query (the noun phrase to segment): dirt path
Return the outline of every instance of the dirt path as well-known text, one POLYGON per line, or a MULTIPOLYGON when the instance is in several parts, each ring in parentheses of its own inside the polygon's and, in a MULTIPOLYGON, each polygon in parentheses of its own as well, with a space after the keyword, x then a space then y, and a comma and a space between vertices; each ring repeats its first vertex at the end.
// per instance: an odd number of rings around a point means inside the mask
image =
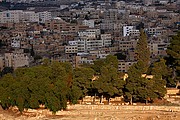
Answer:
POLYGON ((16 111, 13 112, 12 110, 5 111, 1 109, 0 110, 0 120, 180 120, 180 112, 164 111, 144 110, 146 111, 138 110, 112 110, 94 109, 96 110, 90 109, 79 109, 77 106, 76 109, 70 109, 66 111, 61 111, 56 114, 58 115, 53 115, 46 110, 35 112, 24 112, 23 115, 16 111), (43 111, 46 111, 46 114, 43 113, 43 111))

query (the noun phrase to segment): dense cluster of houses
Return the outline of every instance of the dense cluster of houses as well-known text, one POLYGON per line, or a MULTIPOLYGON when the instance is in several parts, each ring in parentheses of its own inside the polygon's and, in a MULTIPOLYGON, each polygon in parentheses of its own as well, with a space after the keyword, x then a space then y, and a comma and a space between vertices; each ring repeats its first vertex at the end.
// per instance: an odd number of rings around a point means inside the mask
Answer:
POLYGON ((94 60, 104 58, 110 54, 119 56, 119 70, 126 73, 129 67, 136 62, 136 57, 135 50, 137 42, 139 38, 140 28, 143 28, 147 35, 148 44, 151 54, 152 61, 157 59, 160 55, 162 57, 167 55, 166 50, 170 42, 170 37, 175 34, 180 28, 180 16, 178 11, 180 7, 179 0, 175 0, 167 3, 166 0, 143 0, 143 3, 138 1, 134 2, 115 1, 107 0, 104 1, 100 0, 95 1, 89 1, 85 2, 81 1, 67 5, 61 5, 61 8, 42 11, 36 11, 32 8, 28 10, 4 10, 0 12, 0 71, 5 67, 11 67, 15 68, 36 65, 36 57, 47 58, 63 62, 66 61, 71 62, 74 67, 78 66, 85 63, 92 64, 94 60))

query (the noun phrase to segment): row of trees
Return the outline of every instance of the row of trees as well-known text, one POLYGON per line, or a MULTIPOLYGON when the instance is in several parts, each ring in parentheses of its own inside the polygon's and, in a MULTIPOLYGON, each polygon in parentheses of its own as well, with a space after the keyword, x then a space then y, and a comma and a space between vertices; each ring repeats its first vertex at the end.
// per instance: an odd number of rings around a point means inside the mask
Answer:
MULTIPOLYGON (((115 96, 124 96, 125 100, 131 102, 135 101, 145 102, 152 101, 157 98, 161 98, 165 95, 166 91, 165 87, 168 82, 169 78, 172 78, 174 81, 179 79, 179 51, 175 50, 180 47, 171 43, 168 53, 171 59, 177 62, 169 63, 170 68, 166 67, 166 62, 164 59, 160 59, 154 63, 150 64, 150 54, 147 45, 146 34, 142 31, 139 39, 136 51, 138 60, 137 63, 133 64, 128 71, 128 77, 124 82, 123 77, 123 73, 118 71, 118 60, 116 56, 109 55, 104 59, 100 59, 95 61, 93 65, 85 65, 78 68, 73 69, 70 63, 62 63, 53 61, 45 60, 42 65, 37 66, 29 68, 19 68, 15 70, 12 74, 7 74, 3 76, 0 80, 0 104, 5 110, 12 106, 17 106, 21 112, 27 108, 38 108, 41 104, 55 113, 57 110, 65 109, 67 105, 67 101, 74 104, 80 99, 87 95, 91 95, 92 96, 96 95, 102 98, 103 96, 108 99, 115 96), (151 80, 141 76, 142 74, 151 74, 154 76, 151 80), (98 79, 92 80, 93 76, 98 76, 98 79), (171 69, 175 69, 171 73, 171 69), (174 75, 170 74, 172 73, 177 73, 174 75), (174 56, 174 52, 176 53, 174 56)), ((177 39, 175 36, 172 40, 177 39)), ((179 43, 178 41, 175 42, 179 43)))
POLYGON ((166 91, 166 86, 168 87, 172 87, 176 86, 176 88, 178 87, 180 79, 180 32, 176 33, 178 34, 174 36, 172 36, 170 43, 171 43, 167 50, 168 57, 164 58, 159 58, 156 62, 152 63, 150 63, 150 54, 147 45, 147 39, 146 34, 142 31, 141 30, 140 38, 137 44, 136 52, 137 54, 137 59, 138 59, 137 63, 133 64, 128 71, 129 76, 126 82, 124 90, 124 95, 128 100, 133 101, 151 101, 156 98, 161 98, 165 95, 166 91), (153 78, 149 80, 144 77, 142 77, 142 74, 148 74, 153 75, 153 78))
POLYGON ((170 73, 168 79, 167 77, 167 82, 168 84, 166 85, 171 86, 176 85, 176 87, 178 87, 177 85, 179 85, 180 79, 180 31, 176 34, 178 35, 172 36, 171 43, 167 50, 167 54, 170 55, 166 58, 167 62, 168 69, 169 67, 170 69, 170 73))
POLYGON ((67 100, 72 101, 73 104, 79 97, 75 94, 77 89, 72 86, 72 69, 71 64, 67 63, 62 63, 45 61, 43 65, 38 66, 30 68, 22 68, 16 69, 14 73, 12 74, 7 74, 3 76, 0 81, 0 102, 1 106, 5 109, 7 109, 12 106, 17 106, 21 112, 26 108, 39 108, 39 105, 42 104, 53 112, 55 112, 61 109, 65 109, 66 108, 67 100))
POLYGON ((128 76, 129 76, 126 82, 125 88, 124 93, 125 91, 125 97, 130 100, 131 104, 134 101, 146 101, 146 103, 149 101, 151 101, 156 98, 161 98, 165 95, 166 91, 165 85, 166 87, 166 81, 162 79, 162 76, 167 73, 167 68, 165 64, 165 60, 161 59, 150 66, 150 52, 148 47, 146 34, 142 31, 138 42, 137 45, 136 51, 137 55, 137 63, 133 64, 128 71, 128 76), (149 74, 153 75, 153 78, 151 79, 150 80, 145 77, 142 77, 143 74, 149 74))

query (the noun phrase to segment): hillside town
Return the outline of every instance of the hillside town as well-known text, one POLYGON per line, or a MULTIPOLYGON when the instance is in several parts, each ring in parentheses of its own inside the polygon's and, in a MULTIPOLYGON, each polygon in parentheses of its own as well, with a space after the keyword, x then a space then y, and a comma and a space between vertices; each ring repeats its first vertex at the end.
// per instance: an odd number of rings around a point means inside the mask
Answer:
MULTIPOLYGON (((118 56, 119 62, 119 71, 126 72, 131 65, 136 62, 135 48, 137 43, 140 29, 143 28, 148 36, 148 44, 151 54, 151 61, 153 61, 160 56, 166 56, 166 50, 170 42, 170 37, 176 33, 179 29, 180 19, 179 11, 180 1, 171 0, 170 2, 167 0, 143 0, 142 3, 137 0, 133 2, 116 1, 106 0, 107 1, 98 0, 96 1, 86 1, 88 2, 81 1, 66 5, 60 5, 60 8, 44 7, 44 9, 37 7, 29 7, 25 10, 6 10, 2 8, 0 15, 0 24, 1 28, 0 37, 0 46, 1 50, 0 55, 0 70, 2 70, 6 67, 12 67, 15 69, 19 67, 39 65, 40 59, 46 58, 59 61, 66 61, 71 62, 74 67, 78 66, 85 63, 89 64, 93 64, 93 61, 97 59, 104 58, 110 54, 118 56)), ((29 0, 25 1, 24 2, 30 2, 29 0)))
POLYGON ((19 119, 47 119, 56 119, 55 112, 58 119, 68 115, 71 120, 73 116, 77 119, 106 119, 105 115, 108 115, 107 119, 116 120, 120 119, 131 120, 158 120, 162 119, 167 120, 178 120, 180 108, 180 46, 180 0, 68 0, 0 0, 0 119, 5 119, 4 115, 7 115, 8 119, 13 119, 14 116, 24 115, 19 119), (119 111, 125 116, 119 116, 119 111), (129 110, 133 114, 130 116, 129 110), (9 116, 9 113, 14 114, 9 116))

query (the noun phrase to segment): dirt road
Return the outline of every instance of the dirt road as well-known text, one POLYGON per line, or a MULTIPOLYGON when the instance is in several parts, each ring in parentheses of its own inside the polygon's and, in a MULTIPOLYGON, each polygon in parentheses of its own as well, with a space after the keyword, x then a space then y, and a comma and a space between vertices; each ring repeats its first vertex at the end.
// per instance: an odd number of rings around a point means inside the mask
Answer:
POLYGON ((129 109, 127 110, 123 108, 124 109, 92 109, 92 107, 84 108, 76 106, 74 107, 69 107, 68 110, 64 111, 58 111, 56 115, 52 115, 48 110, 41 109, 43 110, 30 110, 25 112, 21 115, 20 113, 15 110, 11 110, 5 111, 1 109, 0 112, 0 120, 180 120, 180 113, 179 111, 155 110, 139 110, 129 109))

